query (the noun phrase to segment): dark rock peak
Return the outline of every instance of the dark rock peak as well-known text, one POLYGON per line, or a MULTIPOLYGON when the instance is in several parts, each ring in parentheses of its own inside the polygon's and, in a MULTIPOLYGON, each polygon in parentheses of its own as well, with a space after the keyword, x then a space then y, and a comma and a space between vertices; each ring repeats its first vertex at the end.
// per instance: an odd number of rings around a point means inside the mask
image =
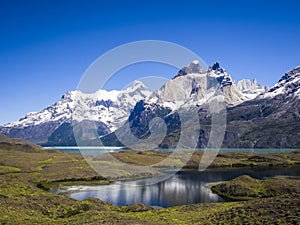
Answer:
POLYGON ((220 66, 219 62, 215 62, 212 67, 211 65, 208 70, 209 71, 216 71, 222 73, 226 72, 226 70, 220 66))
POLYGON ((220 66, 219 62, 215 62, 212 67, 212 70, 216 70, 220 68, 220 66))
MULTIPOLYGON (((182 76, 193 73, 197 73, 199 74, 207 72, 201 66, 199 62, 200 61, 195 60, 194 61, 187 66, 186 66, 179 70, 178 74, 172 79, 174 79, 180 76, 182 76)), ((208 68, 208 72, 215 71, 219 72, 220 73, 225 73, 226 71, 225 69, 220 66, 219 62, 215 62, 213 65, 208 68)))
POLYGON ((294 77, 299 76, 300 76, 300 67, 296 67, 296 68, 288 72, 287 71, 283 77, 282 75, 282 77, 279 81, 279 82, 286 81, 288 82, 289 81, 293 79, 294 77))

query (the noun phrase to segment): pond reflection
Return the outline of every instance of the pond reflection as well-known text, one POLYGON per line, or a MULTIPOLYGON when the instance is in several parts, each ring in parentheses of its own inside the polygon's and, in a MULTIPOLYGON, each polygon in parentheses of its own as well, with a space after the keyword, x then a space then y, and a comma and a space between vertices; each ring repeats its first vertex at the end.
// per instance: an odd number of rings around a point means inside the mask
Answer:
POLYGON ((224 201, 222 198, 215 194, 207 187, 207 183, 229 180, 244 174, 249 175, 255 178, 261 178, 279 175, 300 176, 300 172, 298 168, 293 169, 289 168, 282 168, 280 169, 271 169, 255 170, 251 169, 209 170, 200 172, 198 171, 183 171, 179 172, 169 179, 159 183, 147 185, 147 179, 128 182, 121 182, 108 185, 98 186, 82 186, 70 187, 67 191, 79 191, 69 195, 70 197, 78 200, 82 200, 91 197, 100 199, 111 203, 114 205, 121 206, 136 203, 141 203, 153 206, 168 207, 179 205, 184 205, 196 203, 213 202, 220 202, 224 201))

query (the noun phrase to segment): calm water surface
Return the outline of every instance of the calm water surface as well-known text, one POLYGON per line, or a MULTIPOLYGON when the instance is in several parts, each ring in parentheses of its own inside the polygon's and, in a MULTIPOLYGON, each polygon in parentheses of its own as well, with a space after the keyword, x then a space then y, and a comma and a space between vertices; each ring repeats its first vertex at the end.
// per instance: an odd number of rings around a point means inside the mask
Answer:
POLYGON ((79 154, 96 157, 103 154, 111 152, 117 152, 125 149, 122 147, 100 147, 86 146, 82 147, 72 146, 51 146, 49 147, 43 147, 44 149, 49 150, 59 150, 63 152, 79 154))
POLYGON ((82 186, 70 187, 68 191, 79 191, 68 195, 72 198, 79 200, 83 200, 91 197, 100 199, 111 203, 114 205, 121 206, 136 203, 141 203, 153 206, 167 207, 197 203, 212 202, 220 202, 224 201, 222 198, 212 192, 207 186, 208 183, 229 180, 244 174, 249 175, 254 178, 260 178, 271 177, 280 175, 293 176, 300 176, 300 172, 299 168, 282 168, 278 169, 213 169, 201 172, 197 171, 183 171, 179 172, 172 177, 165 181, 147 186, 147 179, 129 182, 121 182, 108 185, 98 186, 82 186))
MULTIPOLYGON (((60 150, 64 152, 79 154, 88 155, 95 157, 100 155, 103 154, 111 152, 118 152, 124 150, 126 150, 122 147, 113 147, 115 146, 109 147, 100 147, 86 146, 82 147, 74 146, 51 146, 49 147, 44 147, 44 149, 51 150, 60 150)), ((265 154, 272 153, 277 152, 275 153, 286 152, 291 152, 296 150, 294 149, 244 149, 234 148, 236 149, 228 148, 224 148, 219 151, 220 152, 250 152, 258 154, 265 154)), ((155 151, 166 152, 172 152, 175 150, 173 149, 158 149, 155 151)), ((176 151, 183 151, 186 149, 180 149, 176 151)), ((196 151, 203 151, 203 149, 199 149, 196 151)))

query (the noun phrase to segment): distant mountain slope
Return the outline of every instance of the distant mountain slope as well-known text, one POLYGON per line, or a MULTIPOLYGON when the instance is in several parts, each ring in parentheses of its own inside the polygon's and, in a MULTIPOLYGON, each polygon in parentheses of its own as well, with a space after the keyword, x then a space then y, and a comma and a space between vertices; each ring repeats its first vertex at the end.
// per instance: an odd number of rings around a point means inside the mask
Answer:
POLYGON ((267 92, 258 96, 255 100, 247 102, 229 110, 228 114, 232 121, 228 124, 241 120, 240 125, 244 123, 244 132, 239 136, 235 142, 235 144, 246 142, 255 147, 270 147, 293 148, 300 148, 300 67, 298 67, 288 72, 267 92))
POLYGON ((17 139, 13 139, 9 138, 4 135, 0 134, 0 149, 2 149, 10 151, 10 150, 14 151, 33 152, 37 152, 42 151, 42 149, 41 147, 28 142, 24 140, 17 139))

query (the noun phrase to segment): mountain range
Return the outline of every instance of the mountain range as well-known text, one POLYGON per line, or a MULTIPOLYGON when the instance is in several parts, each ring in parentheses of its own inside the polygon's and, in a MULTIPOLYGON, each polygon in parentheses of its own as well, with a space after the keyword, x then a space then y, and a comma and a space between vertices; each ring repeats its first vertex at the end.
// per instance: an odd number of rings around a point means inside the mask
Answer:
MULTIPOLYGON (((119 139, 130 132, 141 139, 151 136, 149 122, 157 116, 163 119, 167 129, 166 136, 158 146, 162 148, 173 148, 177 146, 181 133, 181 124, 179 114, 192 112, 198 115, 201 126, 193 126, 193 118, 187 119, 188 128, 195 134, 191 139, 197 139, 197 147, 201 148, 207 145, 211 128, 211 114, 209 110, 209 101, 216 93, 224 96, 224 103, 226 107, 227 123, 224 140, 222 147, 235 148, 296 148, 300 146, 300 66, 286 73, 273 87, 269 88, 259 84, 256 80, 241 80, 236 83, 227 72, 218 62, 206 69, 202 68, 197 60, 190 64, 182 68, 172 79, 168 81, 158 90, 151 92, 139 81, 134 82, 131 86, 121 91, 110 91, 100 90, 96 93, 88 94, 77 91, 68 92, 56 103, 39 112, 29 113, 18 121, 1 126, 0 132, 10 137, 21 138, 43 145, 77 145, 72 131, 75 123, 80 125, 82 134, 89 134, 88 130, 95 124, 97 129, 97 135, 105 145, 122 145, 119 139), (124 123, 130 125, 125 127, 124 123)), ((89 145, 96 143, 92 136, 83 136, 84 144, 89 145)))
POLYGON ((131 110, 139 100, 143 99, 151 93, 141 81, 135 81, 132 85, 121 91, 111 90, 113 91, 100 90, 94 93, 83 93, 78 90, 65 93, 59 101, 38 112, 33 112, 29 113, 22 118, 15 122, 9 123, 0 127, 0 132, 10 137, 25 139, 38 144, 45 144, 54 145, 58 144, 63 145, 76 144, 72 136, 73 128, 72 122, 75 123, 74 114, 75 112, 81 115, 77 122, 83 124, 87 127, 96 122, 97 129, 100 136, 107 134, 117 129, 127 118, 131 110))

